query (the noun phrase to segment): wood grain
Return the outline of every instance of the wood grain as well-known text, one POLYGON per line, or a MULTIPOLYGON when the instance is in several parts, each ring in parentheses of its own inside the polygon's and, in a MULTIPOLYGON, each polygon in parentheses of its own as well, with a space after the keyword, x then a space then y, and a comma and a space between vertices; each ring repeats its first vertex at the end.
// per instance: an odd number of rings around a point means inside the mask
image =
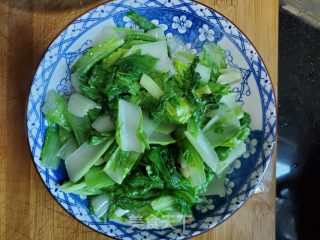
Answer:
MULTIPOLYGON (((82 225, 71 217, 52 199, 35 171, 29 152, 25 132, 25 105, 29 88, 37 66, 46 48, 56 35, 74 18, 101 1, 87 0, 32 0, 0 0, 0 146, 0 239, 23 240, 30 239, 34 240, 51 239, 65 240, 108 239, 82 225)), ((234 22, 251 40, 259 51, 267 66, 277 92, 278 20, 278 0, 200 0, 205 4, 216 9, 234 22)), ((237 213, 222 224, 209 232, 194 238, 198 240, 212 239, 223 240, 275 240, 275 165, 273 161, 267 172, 263 182, 264 192, 254 195, 237 213)))

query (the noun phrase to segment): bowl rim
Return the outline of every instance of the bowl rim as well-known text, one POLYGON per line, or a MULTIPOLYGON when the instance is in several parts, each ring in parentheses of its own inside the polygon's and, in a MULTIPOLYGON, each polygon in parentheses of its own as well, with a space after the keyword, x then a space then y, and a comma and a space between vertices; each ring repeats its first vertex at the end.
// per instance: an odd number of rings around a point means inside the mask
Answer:
MULTIPOLYGON (((206 229, 206 230, 191 236, 183 239, 188 239, 194 237, 199 236, 215 228, 230 218, 234 214, 240 210, 247 202, 252 196, 254 192, 260 184, 264 177, 267 170, 268 170, 270 163, 275 158, 275 151, 278 139, 278 99, 278 95, 276 91, 275 93, 274 83, 272 79, 267 66, 260 53, 254 44, 244 31, 236 24, 222 13, 214 8, 209 6, 207 3, 203 3, 198 0, 189 0, 187 1, 198 3, 196 4, 202 5, 220 15, 236 27, 245 37, 261 59, 262 63, 265 67, 266 72, 269 78, 272 91, 274 98, 275 120, 275 136, 270 155, 266 162, 266 166, 261 175, 261 177, 254 188, 252 192, 234 209, 230 215, 226 216, 219 222, 215 225, 206 229)), ((118 239, 118 238, 110 236, 99 231, 86 224, 85 223, 68 212, 51 192, 46 184, 43 180, 38 170, 32 154, 31 147, 29 143, 28 130, 28 124, 27 126, 28 118, 28 104, 35 75, 33 73, 33 78, 29 85, 27 95, 25 102, 25 112, 24 116, 25 124, 25 135, 27 142, 29 152, 33 165, 40 180, 56 203, 70 216, 75 220, 91 230, 103 236, 106 236, 112 239, 118 239)), ((45 49, 37 62, 35 73, 37 71, 40 64, 44 58, 49 48, 56 39, 60 36, 63 31, 75 21, 80 18, 87 13, 103 5, 116 1, 117 0, 106 0, 94 4, 67 22, 61 30, 57 32, 50 42, 46 45, 45 49)))

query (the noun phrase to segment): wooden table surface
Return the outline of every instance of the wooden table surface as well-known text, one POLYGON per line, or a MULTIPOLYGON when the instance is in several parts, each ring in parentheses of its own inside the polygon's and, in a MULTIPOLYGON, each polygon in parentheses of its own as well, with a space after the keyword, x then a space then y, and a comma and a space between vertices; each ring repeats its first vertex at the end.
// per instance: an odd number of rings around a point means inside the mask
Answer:
MULTIPOLYGON (((45 188, 34 168, 29 152, 25 133, 25 105, 30 85, 38 63, 47 46, 52 40, 72 19, 86 11, 91 7, 102 1, 86 0, 0 0, 0 165, 0 239, 64 240, 109 239, 84 226, 68 215, 53 199, 45 188)), ((251 40, 259 51, 269 70, 275 89, 277 89, 278 27, 278 0, 199 0, 207 5, 221 12, 235 23, 251 40)), ((194 238, 200 240, 214 239, 219 240, 275 240, 275 183, 274 179, 275 161, 273 161, 263 181, 264 192, 255 194, 241 209, 225 222, 207 233, 194 238)))

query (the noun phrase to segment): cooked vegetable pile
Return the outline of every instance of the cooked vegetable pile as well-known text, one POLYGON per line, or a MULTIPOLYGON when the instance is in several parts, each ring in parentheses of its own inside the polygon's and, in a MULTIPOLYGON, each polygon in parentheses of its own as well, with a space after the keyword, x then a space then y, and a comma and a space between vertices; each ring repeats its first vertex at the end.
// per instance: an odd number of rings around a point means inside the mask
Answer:
POLYGON ((48 93, 43 109, 48 125, 44 145, 41 156, 42 165, 56 170, 63 159, 70 180, 60 186, 64 192, 90 196, 91 209, 94 214, 103 220, 112 219, 128 220, 132 215, 140 215, 143 222, 147 222, 153 216, 173 224, 179 224, 184 217, 192 214, 191 207, 199 202, 213 178, 223 177, 234 160, 246 151, 244 141, 250 133, 250 117, 235 100, 235 94, 231 92, 231 84, 241 81, 240 70, 227 68, 224 52, 218 44, 206 43, 200 55, 191 55, 182 41, 176 37, 166 40, 163 30, 131 10, 127 15, 137 23, 141 30, 136 30, 121 28, 107 28, 104 33, 105 40, 90 49, 73 65, 71 79, 75 91, 67 101, 52 90, 48 93))

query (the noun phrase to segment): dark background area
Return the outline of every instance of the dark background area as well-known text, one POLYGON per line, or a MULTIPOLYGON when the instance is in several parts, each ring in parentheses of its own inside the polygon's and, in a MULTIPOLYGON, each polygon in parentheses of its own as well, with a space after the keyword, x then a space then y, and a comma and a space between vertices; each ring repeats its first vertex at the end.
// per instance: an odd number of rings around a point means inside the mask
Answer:
POLYGON ((279 35, 279 111, 278 128, 279 134, 277 168, 277 240, 293 240, 297 239, 301 240, 318 239, 319 231, 320 198, 318 197, 320 192, 320 30, 313 27, 302 21, 284 10, 280 10, 279 35))

